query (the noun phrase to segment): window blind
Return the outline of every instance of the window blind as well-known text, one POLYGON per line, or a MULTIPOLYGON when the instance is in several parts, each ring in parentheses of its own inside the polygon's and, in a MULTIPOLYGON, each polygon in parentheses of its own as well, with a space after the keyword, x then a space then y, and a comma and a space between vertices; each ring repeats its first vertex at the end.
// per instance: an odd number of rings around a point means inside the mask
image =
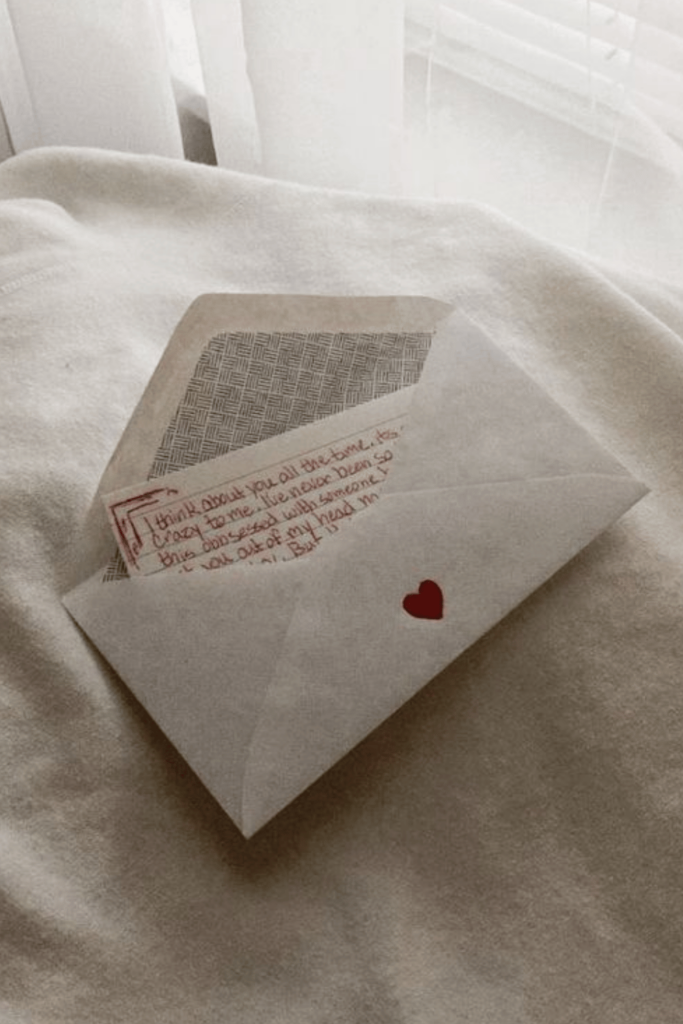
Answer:
POLYGON ((408 50, 425 55, 455 71, 598 133, 608 132, 614 116, 626 108, 655 123, 679 141, 683 139, 683 6, 678 0, 466 0, 406 0, 408 50))

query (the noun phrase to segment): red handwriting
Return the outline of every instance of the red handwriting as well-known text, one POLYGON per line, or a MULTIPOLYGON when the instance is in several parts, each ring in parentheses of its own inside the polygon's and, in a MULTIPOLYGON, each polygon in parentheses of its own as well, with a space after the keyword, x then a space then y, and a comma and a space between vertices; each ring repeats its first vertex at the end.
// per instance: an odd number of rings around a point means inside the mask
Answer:
POLYGON ((359 434, 305 453, 245 477, 216 484, 198 493, 185 494, 180 486, 172 490, 163 486, 119 504, 119 518, 125 513, 128 547, 122 549, 128 563, 143 573, 166 571, 211 571, 246 562, 276 562, 305 556, 314 551, 326 536, 337 533, 353 516, 371 507, 378 499, 393 458, 393 445, 402 432, 399 420, 369 428, 359 434))

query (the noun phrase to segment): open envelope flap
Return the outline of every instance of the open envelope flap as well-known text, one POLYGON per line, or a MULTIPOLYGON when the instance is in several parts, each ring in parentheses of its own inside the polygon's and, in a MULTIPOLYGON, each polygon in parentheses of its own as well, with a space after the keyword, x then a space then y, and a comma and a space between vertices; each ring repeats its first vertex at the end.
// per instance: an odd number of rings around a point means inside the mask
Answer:
MULTIPOLYGON (((292 427, 308 421, 301 415, 312 403, 324 416, 343 408, 352 393, 358 397, 370 384, 369 363, 364 371, 363 336, 432 334, 439 322, 453 312, 450 306, 438 300, 413 296, 242 295, 228 294, 201 295, 191 304, 177 327, 99 483, 98 494, 89 511, 77 553, 78 568, 73 580, 86 579, 111 557, 111 536, 101 496, 147 478, 163 445, 163 439, 189 392, 207 385, 194 375, 212 340, 230 334, 303 334, 313 338, 337 332, 357 336, 343 358, 349 380, 340 394, 307 363, 308 356, 294 354, 291 368, 297 389, 295 407, 291 409, 292 427), (355 350, 361 357, 352 373, 347 358, 355 350), (312 390, 306 384, 307 379, 313 383, 312 390)), ((217 396, 217 412, 230 420, 239 409, 251 407, 256 421, 262 414, 254 410, 245 376, 248 371, 241 358, 233 369, 235 389, 242 394, 236 403, 217 396)), ((379 377, 369 390, 383 394, 396 372, 385 359, 382 382, 379 377)), ((279 385, 288 392, 289 381, 279 385)), ((419 363, 412 355, 407 361, 419 363)), ((197 442, 194 436, 188 447, 197 442)), ((192 396, 189 407, 196 403, 192 396)), ((283 415, 288 404, 283 402, 283 415)))

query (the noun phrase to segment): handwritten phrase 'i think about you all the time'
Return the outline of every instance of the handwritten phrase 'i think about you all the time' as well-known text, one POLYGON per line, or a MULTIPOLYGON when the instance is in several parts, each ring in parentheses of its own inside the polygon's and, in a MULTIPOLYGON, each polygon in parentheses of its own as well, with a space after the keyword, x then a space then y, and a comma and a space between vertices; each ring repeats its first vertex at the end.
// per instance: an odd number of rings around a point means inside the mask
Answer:
POLYGON ((112 529, 131 574, 150 575, 168 571, 210 571, 241 563, 277 562, 305 556, 355 515, 371 506, 378 498, 394 457, 393 448, 402 430, 412 389, 404 390, 233 453, 144 484, 108 495, 105 500, 112 529))

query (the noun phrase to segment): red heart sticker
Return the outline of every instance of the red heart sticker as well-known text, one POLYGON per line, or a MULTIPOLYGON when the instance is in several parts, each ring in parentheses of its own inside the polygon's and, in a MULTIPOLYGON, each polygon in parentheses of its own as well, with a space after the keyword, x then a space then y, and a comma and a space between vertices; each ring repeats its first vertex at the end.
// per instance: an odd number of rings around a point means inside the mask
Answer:
POLYGON ((425 580, 420 583, 417 593, 410 593, 405 596, 402 603, 405 611, 410 615, 417 618, 436 620, 443 618, 443 593, 438 584, 431 580, 425 580))

